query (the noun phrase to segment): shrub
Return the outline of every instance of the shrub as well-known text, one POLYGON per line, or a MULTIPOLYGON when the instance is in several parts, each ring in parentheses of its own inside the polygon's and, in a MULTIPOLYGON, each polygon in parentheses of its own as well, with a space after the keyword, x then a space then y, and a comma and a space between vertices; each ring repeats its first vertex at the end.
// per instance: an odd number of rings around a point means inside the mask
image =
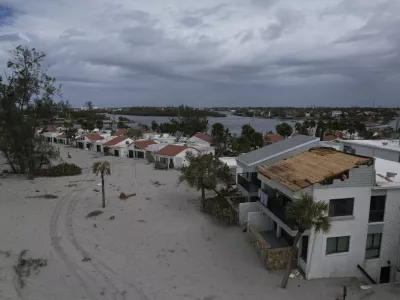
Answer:
POLYGON ((82 174, 82 169, 78 166, 74 164, 62 163, 55 166, 52 166, 48 168, 40 170, 39 172, 39 176, 51 177, 70 176, 78 175, 82 174))
POLYGON ((206 212, 210 213, 215 219, 225 222, 228 225, 237 225, 238 223, 238 215, 236 211, 234 209, 227 201, 224 196, 217 196, 215 197, 206 199, 206 212))

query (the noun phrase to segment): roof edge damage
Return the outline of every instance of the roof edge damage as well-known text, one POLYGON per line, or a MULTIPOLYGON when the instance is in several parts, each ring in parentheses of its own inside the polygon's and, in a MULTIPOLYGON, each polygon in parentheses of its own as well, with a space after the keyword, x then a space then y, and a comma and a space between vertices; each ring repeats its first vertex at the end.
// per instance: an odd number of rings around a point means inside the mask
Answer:
POLYGON ((276 181, 295 192, 316 184, 331 184, 334 179, 344 180, 348 178, 348 172, 352 169, 362 165, 373 165, 374 158, 352 154, 344 153, 333 148, 323 147, 314 147, 307 151, 269 165, 260 166, 258 169, 259 173, 269 179, 276 181))

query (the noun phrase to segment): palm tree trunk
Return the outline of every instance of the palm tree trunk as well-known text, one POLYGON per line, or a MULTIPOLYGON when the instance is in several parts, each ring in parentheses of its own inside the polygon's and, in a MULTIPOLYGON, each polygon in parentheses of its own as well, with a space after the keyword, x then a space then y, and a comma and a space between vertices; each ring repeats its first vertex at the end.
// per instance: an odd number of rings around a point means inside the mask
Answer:
POLYGON ((203 184, 201 187, 202 195, 202 208, 204 212, 206 209, 205 193, 205 189, 203 184))
POLYGON ((286 288, 291 270, 292 268, 293 258, 296 252, 297 246, 297 244, 301 237, 303 233, 302 231, 298 230, 298 231, 295 237, 289 256, 285 273, 281 283, 281 288, 286 288))
POLYGON ((102 208, 105 208, 105 191, 104 176, 104 172, 101 172, 102 188, 102 208))

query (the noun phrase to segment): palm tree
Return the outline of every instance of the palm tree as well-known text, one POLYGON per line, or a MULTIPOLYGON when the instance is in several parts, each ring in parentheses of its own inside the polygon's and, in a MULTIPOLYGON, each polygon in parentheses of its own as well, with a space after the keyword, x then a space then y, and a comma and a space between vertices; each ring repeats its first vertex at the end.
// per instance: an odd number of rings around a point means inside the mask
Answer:
POLYGON ((93 173, 97 176, 100 172, 102 183, 102 208, 105 208, 105 192, 104 175, 111 175, 111 171, 109 162, 105 161, 103 162, 96 162, 93 164, 92 169, 93 173))
POLYGON ((229 167, 212 154, 207 154, 196 156, 190 153, 187 154, 188 165, 181 168, 181 173, 179 177, 179 183, 186 181, 189 186, 193 187, 202 192, 202 209, 206 210, 205 194, 205 190, 212 190, 216 191, 218 183, 222 183, 226 185, 229 180, 231 176, 230 172, 229 167))
POLYGON ((325 233, 329 232, 331 225, 328 215, 328 203, 321 201, 315 202, 310 194, 302 194, 300 199, 290 203, 286 209, 286 217, 290 220, 294 221, 298 227, 298 231, 295 237, 288 260, 287 267, 281 284, 281 288, 286 288, 292 265, 292 261, 297 249, 297 244, 305 231, 308 230, 314 229, 315 234, 321 231, 325 233))

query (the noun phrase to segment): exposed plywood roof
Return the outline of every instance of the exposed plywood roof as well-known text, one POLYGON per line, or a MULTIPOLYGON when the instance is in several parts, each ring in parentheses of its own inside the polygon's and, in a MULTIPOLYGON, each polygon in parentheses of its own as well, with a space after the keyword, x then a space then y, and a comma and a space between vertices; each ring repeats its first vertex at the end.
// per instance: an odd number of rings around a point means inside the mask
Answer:
POLYGON ((333 178, 359 165, 367 164, 372 158, 348 154, 329 148, 312 148, 310 150, 284 160, 282 160, 270 165, 261 166, 259 169, 259 173, 270 179, 280 183, 293 191, 298 191, 316 183, 320 183, 327 179, 333 178))

